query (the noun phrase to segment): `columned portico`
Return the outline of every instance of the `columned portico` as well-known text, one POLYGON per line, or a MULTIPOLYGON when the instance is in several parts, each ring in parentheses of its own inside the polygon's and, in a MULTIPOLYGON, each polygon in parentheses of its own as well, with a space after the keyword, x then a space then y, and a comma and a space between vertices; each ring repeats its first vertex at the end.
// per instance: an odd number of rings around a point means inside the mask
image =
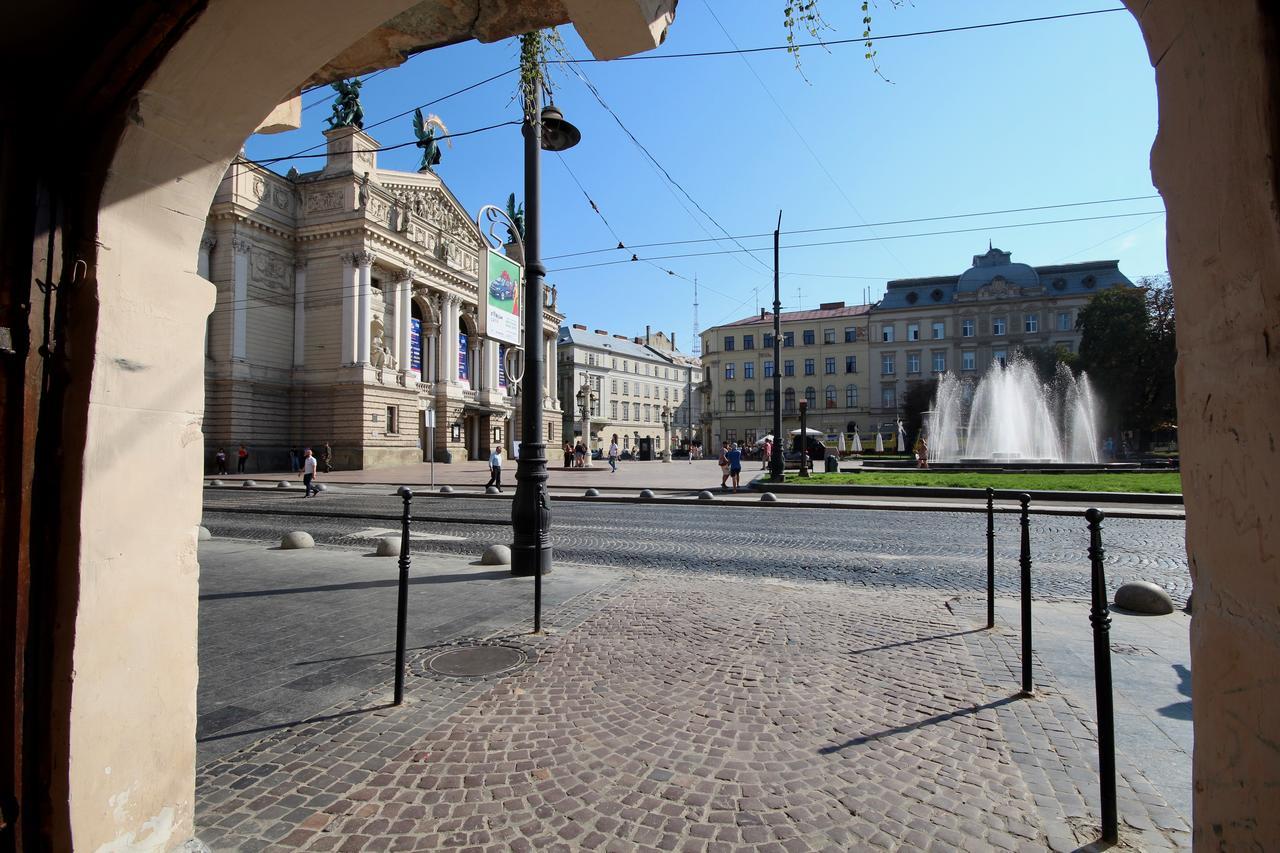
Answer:
POLYGON ((358 267, 357 311, 356 332, 356 350, 353 363, 364 365, 370 363, 371 323, 371 274, 374 255, 367 251, 356 252, 354 260, 358 267))

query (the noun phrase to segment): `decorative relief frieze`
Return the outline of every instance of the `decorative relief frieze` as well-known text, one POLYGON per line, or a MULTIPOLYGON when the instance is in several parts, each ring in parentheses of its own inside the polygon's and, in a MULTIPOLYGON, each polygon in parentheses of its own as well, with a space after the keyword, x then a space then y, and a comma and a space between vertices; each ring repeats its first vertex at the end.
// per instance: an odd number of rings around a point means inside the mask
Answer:
POLYGON ((344 192, 340 189, 314 191, 307 194, 305 204, 305 213, 316 213, 336 210, 340 210, 343 206, 344 192))
POLYGON ((275 289, 286 290, 289 284, 288 271, 291 265, 289 259, 281 255, 260 248, 252 253, 250 268, 251 278, 255 283, 262 284, 275 289))

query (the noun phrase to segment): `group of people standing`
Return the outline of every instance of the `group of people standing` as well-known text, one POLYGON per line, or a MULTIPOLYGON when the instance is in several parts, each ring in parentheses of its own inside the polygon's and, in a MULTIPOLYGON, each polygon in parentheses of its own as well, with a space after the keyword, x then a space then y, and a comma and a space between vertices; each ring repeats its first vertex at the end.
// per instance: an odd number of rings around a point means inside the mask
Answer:
MULTIPOLYGON (((309 447, 301 451, 293 447, 289 451, 290 473, 307 473, 308 459, 312 460, 310 464, 313 469, 323 470, 326 474, 332 470, 332 450, 330 444, 326 441, 318 459, 309 447)), ((214 454, 215 474, 228 475, 228 454, 224 447, 218 447, 214 454)), ((245 444, 240 444, 236 453, 236 466, 238 475, 246 473, 250 452, 245 444)))
MULTIPOLYGON (((565 441, 563 448, 564 458, 564 468, 581 468, 585 467, 589 452, 582 440, 578 440, 575 445, 565 441)), ((616 443, 616 435, 614 438, 616 443)))
POLYGON ((719 457, 719 464, 722 474, 721 489, 729 489, 728 483, 732 480, 732 489, 735 493, 739 491, 742 466, 742 448, 735 442, 723 441, 719 457))

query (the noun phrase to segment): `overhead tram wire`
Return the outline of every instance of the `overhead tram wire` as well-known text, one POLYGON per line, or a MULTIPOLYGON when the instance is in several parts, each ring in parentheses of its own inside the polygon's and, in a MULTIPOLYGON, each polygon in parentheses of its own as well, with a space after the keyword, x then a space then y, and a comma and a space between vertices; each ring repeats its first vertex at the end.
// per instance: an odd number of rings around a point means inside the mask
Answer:
MULTIPOLYGON (((745 54, 739 52, 738 56, 808 153, 815 163, 827 178, 830 184, 841 196, 860 222, 866 223, 865 218, 852 200, 798 128, 761 77, 745 54)), ((717 25, 734 49, 740 48, 720 19, 711 4, 711 0, 703 0, 703 4, 717 25)), ((906 265, 892 251, 887 245, 877 244, 904 272, 908 272, 906 265)))
MULTIPOLYGON (((1121 203, 1159 198, 1158 193, 1140 196, 1124 197, 987 211, 945 215, 849 225, 830 226, 782 231, 782 235, 817 233, 875 227, 882 227, 958 219, 1040 211, 1106 204, 1121 203)), ((719 239, 692 238, 679 240, 661 241, 628 245, 628 250, 669 246, 686 245, 711 242, 723 242, 719 239)), ((549 256, 545 260, 556 260, 618 251, 617 247, 610 247, 549 256)), ((735 235, 738 240, 772 237, 772 231, 759 233, 735 235)))
MULTIPOLYGON (((252 160, 246 157, 232 162, 245 162, 267 168, 272 164, 287 160, 320 158, 329 156, 327 152, 311 154, 297 154, 274 158, 268 158, 261 160, 252 160)), ((444 140, 458 138, 488 131, 508 126, 520 125, 523 121, 515 119, 479 128, 436 136, 435 140, 444 140)), ((405 142, 368 149, 368 152, 377 153, 396 150, 418 145, 418 140, 411 140, 405 142)))
POLYGON ((753 260, 763 268, 768 274, 772 275, 772 268, 749 251, 730 235, 728 231, 697 202, 692 196, 668 171, 631 131, 604 99, 595 85, 576 66, 570 65, 571 71, 580 79, 600 105, 605 109, 632 143, 643 153, 669 184, 679 190, 698 211, 734 244, 739 246, 753 260))
MULTIPOLYGON (((1037 226, 1108 220, 1136 216, 1161 216, 1165 211, 1141 211, 1128 213, 1020 223, 999 224, 981 227, 876 237, 794 244, 780 247, 786 249, 809 248, 839 245, 846 245, 873 242, 878 239, 890 240, 971 233, 1037 226)), ((702 257, 732 254, 742 250, 722 250, 674 255, 656 256, 652 260, 666 260, 683 258, 702 257)), ((587 269, 629 263, 629 260, 615 260, 590 264, 557 268, 548 272, 563 272, 572 270, 587 269)))
POLYGON ((588 64, 602 62, 613 63, 711 57, 783 51, 816 47, 828 48, 834 46, 863 45, 869 40, 878 42, 910 38, 941 35, 1019 25, 1060 20, 1127 11, 1124 7, 1109 8, 976 24, 903 33, 892 33, 872 36, 745 48, 662 54, 648 53, 605 60, 593 59, 561 59, 548 61, 564 64, 588 64))
MULTIPOLYGON (((326 93, 321 96, 302 106, 302 111, 304 112, 313 107, 326 102, 333 96, 329 93, 326 93)), ((358 78, 362 84, 390 70, 392 68, 384 68, 373 72, 363 77, 358 78)), ((322 85, 311 88, 300 94, 305 95, 321 89, 327 88, 332 84, 322 84, 322 85)), ((395 67, 402 67, 403 65, 395 67)))

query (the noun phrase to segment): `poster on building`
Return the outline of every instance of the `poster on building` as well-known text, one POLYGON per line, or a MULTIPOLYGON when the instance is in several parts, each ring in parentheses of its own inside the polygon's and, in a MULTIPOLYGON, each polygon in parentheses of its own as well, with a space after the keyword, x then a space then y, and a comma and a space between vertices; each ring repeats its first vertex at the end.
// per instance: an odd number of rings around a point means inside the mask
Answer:
POLYGON ((410 332, 410 370, 422 374, 423 361, 421 327, 421 320, 417 318, 412 318, 410 332))
POLYGON ((500 387, 504 389, 508 387, 508 383, 505 360, 506 362, 507 347, 500 344, 498 348, 498 382, 500 387))
POLYGON ((486 259, 484 280, 487 284, 482 334, 490 338, 516 345, 520 345, 520 313, 522 270, 520 265, 496 250, 490 249, 485 252, 486 259))
POLYGON ((457 376, 458 380, 465 382, 469 382, 469 354, 468 349, 469 337, 464 333, 460 333, 458 337, 458 355, 457 376))

